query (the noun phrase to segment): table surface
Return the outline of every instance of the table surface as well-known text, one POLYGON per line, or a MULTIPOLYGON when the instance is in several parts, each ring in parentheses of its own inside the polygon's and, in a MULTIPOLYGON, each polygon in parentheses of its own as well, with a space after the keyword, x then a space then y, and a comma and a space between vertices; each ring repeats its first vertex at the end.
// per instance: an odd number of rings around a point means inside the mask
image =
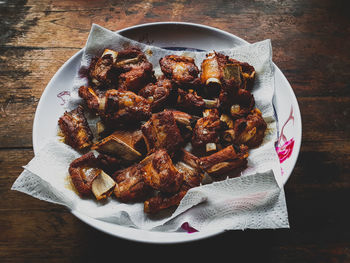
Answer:
POLYGON ((0 2, 0 201, 0 262, 43 262, 95 261, 122 255, 123 250, 134 249, 152 259, 169 254, 173 258, 185 258, 190 255, 218 258, 226 256, 247 262, 259 260, 265 262, 350 262, 350 217, 346 203, 350 198, 350 47, 350 18, 348 1, 324 0, 312 0, 210 1, 157 0, 153 1, 90 1, 6 0, 0 2), (299 102, 302 117, 303 137, 300 155, 294 171, 285 188, 291 229, 278 230, 242 231, 231 231, 208 239, 185 244, 158 246, 128 241, 104 234, 84 224, 62 207, 41 201, 10 189, 25 164, 33 157, 32 140, 32 126, 36 106, 47 83, 63 63, 84 46, 92 23, 97 23, 112 30, 116 30, 138 24, 158 21, 178 21, 199 23, 219 28, 252 42, 270 38, 273 46, 273 60, 283 72, 291 84, 299 102))

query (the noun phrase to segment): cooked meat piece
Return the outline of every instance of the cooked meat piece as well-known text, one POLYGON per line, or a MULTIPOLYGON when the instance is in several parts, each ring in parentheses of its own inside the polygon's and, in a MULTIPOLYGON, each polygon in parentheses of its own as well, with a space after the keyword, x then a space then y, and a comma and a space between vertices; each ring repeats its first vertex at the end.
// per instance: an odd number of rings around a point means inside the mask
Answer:
POLYGON ((229 59, 229 57, 224 55, 220 53, 215 52, 213 53, 207 54, 207 58, 203 61, 201 66, 202 72, 200 77, 203 85, 204 83, 204 94, 209 97, 218 97, 221 89, 231 93, 235 93, 241 85, 241 73, 242 69, 238 62, 234 62, 229 59))
POLYGON ((137 149, 143 139, 141 130, 132 131, 128 130, 116 130, 115 132, 93 145, 92 149, 102 153, 105 153, 110 155, 117 156, 128 162, 131 162, 141 158, 141 153, 137 149))
POLYGON ((193 90, 189 90, 189 92, 187 92, 179 88, 178 90, 177 107, 181 109, 185 110, 191 113, 196 114, 202 112, 206 105, 204 99, 195 92, 193 90))
POLYGON ((100 168, 108 174, 112 174, 116 171, 119 170, 122 163, 122 160, 116 157, 111 156, 107 154, 101 154, 101 153, 97 156, 97 160, 99 168, 100 168))
POLYGON ((103 119, 112 122, 118 122, 125 123, 136 122, 146 120, 151 116, 150 105, 143 97, 139 96, 134 93, 130 91, 108 90, 105 95, 105 108, 100 108, 101 112, 103 109, 103 114, 100 114, 103 119))
POLYGON ((241 87, 243 89, 252 90, 254 83, 256 75, 255 68, 249 64, 245 62, 241 62, 233 59, 229 59, 234 63, 239 63, 239 66, 240 64, 242 70, 241 75, 242 82, 241 87))
POLYGON ((231 142, 235 144, 246 144, 249 148, 253 148, 259 146, 262 142, 264 138, 265 132, 267 128, 267 124, 262 117, 261 111, 259 109, 255 108, 246 118, 242 118, 238 119, 234 122, 234 128, 226 131, 225 131, 224 135, 224 139, 231 142))
POLYGON ((225 92, 221 92, 219 99, 220 99, 221 106, 226 112, 230 112, 231 116, 235 119, 243 117, 250 113, 253 109, 255 105, 255 103, 254 96, 247 90, 243 89, 239 89, 237 93, 233 95, 225 92))
POLYGON ((116 61, 118 56, 118 52, 109 49, 105 49, 105 50, 100 58, 97 58, 93 59, 91 64, 89 68, 89 73, 90 79, 93 84, 97 86, 107 86, 111 85, 113 81, 116 81, 117 77, 117 73, 115 69, 114 70, 114 65, 116 61))
POLYGON ((151 214, 157 213, 161 210, 174 206, 178 205, 189 189, 194 187, 199 186, 202 178, 202 171, 199 165, 199 159, 187 151, 183 150, 181 153, 181 157, 179 162, 175 165, 179 172, 183 174, 183 182, 178 192, 172 195, 162 193, 158 193, 155 197, 152 197, 144 202, 144 212, 151 214))
POLYGON ((109 158, 106 156, 101 156, 95 157, 94 152, 89 152, 76 159, 70 164, 69 168, 69 172, 72 182, 76 189, 82 196, 86 196, 92 194, 92 184, 95 178, 99 176, 103 172, 102 169, 111 170, 111 167, 115 168, 119 165, 116 165, 118 161, 113 158, 109 158))
POLYGON ((143 170, 144 168, 145 173, 143 175, 144 181, 154 189, 166 193, 174 193, 178 191, 183 181, 183 175, 177 170, 168 154, 164 149, 160 149, 155 152, 149 156, 140 163, 144 165, 143 170))
POLYGON ((172 80, 176 84, 181 87, 187 87, 185 88, 196 86, 200 83, 198 76, 199 72, 198 67, 196 66, 193 58, 185 56, 172 55, 168 55, 160 59, 159 63, 162 71, 167 78, 172 80))
POLYGON ((98 168, 98 163, 96 158, 92 152, 90 152, 76 159, 70 164, 69 168, 69 172, 72 182, 76 189, 82 196, 86 196, 92 193, 91 186, 94 179, 101 173, 101 169, 98 168))
POLYGON ((200 185, 201 182, 203 177, 203 171, 200 165, 200 159, 189 152, 185 150, 182 150, 180 159, 175 165, 179 172, 183 173, 183 180, 184 178, 183 184, 181 188, 181 190, 189 189, 200 185))
POLYGON ((132 91, 136 93, 141 89, 145 87, 148 83, 152 82, 155 80, 153 68, 152 64, 148 62, 143 62, 139 64, 134 66, 128 71, 119 75, 119 89, 122 90, 128 90, 132 91))
POLYGON ((221 128, 219 113, 217 109, 207 109, 204 114, 206 116, 201 118, 197 121, 195 126, 193 130, 192 141, 192 146, 196 149, 198 150, 202 148, 208 146, 212 146, 209 144, 215 144, 219 142, 219 132, 221 128))
POLYGON ((177 206, 179 205, 182 199, 188 191, 184 190, 186 191, 181 191, 172 195, 166 195, 162 193, 158 193, 156 196, 152 197, 144 202, 144 212, 150 214, 154 214, 159 212, 160 211, 170 207, 177 206))
POLYGON ((141 128, 147 148, 148 152, 150 152, 153 150, 166 149, 168 153, 172 156, 176 150, 180 148, 183 143, 183 139, 181 135, 180 131, 175 121, 174 114, 170 111, 165 110, 165 111, 155 114, 153 114, 150 120, 144 124, 141 128))
POLYGON ((144 182, 143 175, 145 172, 142 165, 138 164, 133 165, 127 168, 116 172, 113 175, 117 184, 114 190, 114 193, 117 198, 123 202, 132 202, 141 201, 145 199, 152 192, 152 188, 144 182))
POLYGON ((239 151, 236 151, 232 145, 231 145, 217 152, 205 157, 200 158, 200 165, 209 175, 214 176, 219 176, 227 173, 235 169, 245 167, 247 163, 248 151, 248 147, 243 145, 240 146, 239 151))
POLYGON ((161 109, 169 102, 169 98, 171 94, 173 89, 171 81, 169 79, 161 78, 155 83, 155 84, 151 83, 147 85, 147 86, 140 90, 138 94, 146 99, 149 103, 153 112, 161 109))
POLYGON ((92 87, 88 86, 81 86, 78 91, 79 96, 84 99, 89 109, 96 111, 98 111, 100 107, 100 104, 102 104, 102 98, 100 98, 96 91, 92 87))
POLYGON ((93 136, 86 119, 84 113, 83 107, 79 105, 77 108, 69 112, 66 111, 63 116, 59 119, 58 123, 61 131, 64 137, 64 142, 72 147, 77 150, 81 150, 90 146, 92 143, 93 136))
POLYGON ((146 99, 130 91, 126 91, 111 89, 106 91, 104 95, 98 96, 92 88, 83 86, 79 88, 79 94, 86 102, 89 108, 94 110, 98 112, 100 116, 105 122, 109 126, 117 126, 123 123, 133 123, 148 119, 151 115, 150 106, 146 99))
POLYGON ((187 113, 181 111, 173 110, 168 110, 171 111, 173 113, 176 123, 180 131, 181 135, 185 142, 189 142, 192 136, 192 132, 196 122, 199 118, 200 117, 193 116, 187 113))
POLYGON ((155 81, 153 66, 147 59, 145 55, 142 51, 135 47, 120 51, 118 59, 116 63, 116 67, 121 74, 119 76, 119 90, 128 90, 132 91, 136 93, 141 89, 145 87, 149 83, 155 81))

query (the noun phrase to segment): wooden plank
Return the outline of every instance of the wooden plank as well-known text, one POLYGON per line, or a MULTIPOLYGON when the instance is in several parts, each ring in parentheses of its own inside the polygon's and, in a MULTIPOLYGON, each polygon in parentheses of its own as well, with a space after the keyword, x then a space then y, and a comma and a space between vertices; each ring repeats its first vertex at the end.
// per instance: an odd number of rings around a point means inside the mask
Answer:
POLYGON ((0 61, 0 85, 1 89, 0 100, 0 114, 1 118, 0 127, 0 147, 32 147, 32 128, 35 110, 43 91, 50 80, 63 63, 79 50, 75 49, 67 49, 63 48, 53 49, 37 49, 17 48, 5 49, 0 47, 0 52, 2 52, 2 59, 0 61))

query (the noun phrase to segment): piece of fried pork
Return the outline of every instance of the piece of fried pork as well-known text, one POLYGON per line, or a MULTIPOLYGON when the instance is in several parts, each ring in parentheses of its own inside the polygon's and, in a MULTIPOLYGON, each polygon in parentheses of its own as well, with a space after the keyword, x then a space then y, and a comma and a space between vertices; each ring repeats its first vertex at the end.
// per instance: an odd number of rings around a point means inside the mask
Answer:
POLYGON ((66 111, 60 118, 58 122, 61 132, 64 138, 64 142, 72 147, 77 150, 81 150, 86 148, 92 145, 93 134, 92 133, 84 114, 84 109, 80 104, 77 108, 69 112, 66 111))
POLYGON ((200 164, 203 169, 211 176, 218 177, 226 174, 237 168, 245 168, 247 163, 248 151, 248 147, 244 145, 240 145, 239 149, 236 149, 231 145, 217 152, 205 157, 200 158, 200 164))
POLYGON ((117 60, 115 66, 118 72, 121 72, 118 78, 118 86, 120 90, 128 90, 132 91, 136 93, 143 88, 149 83, 153 82, 156 80, 154 75, 153 66, 147 59, 145 54, 139 49, 135 47, 132 47, 119 52, 117 60))
POLYGON ((144 97, 139 96, 134 93, 130 91, 119 90, 111 89, 103 93, 99 94, 92 87, 81 86, 79 89, 79 96, 83 98, 86 102, 88 107, 98 113, 103 121, 109 126, 117 126, 121 124, 129 123, 133 123, 148 119, 151 115, 151 110, 150 105, 144 97))
POLYGON ((80 195, 85 196, 91 195, 93 193, 98 200, 106 198, 112 193, 115 186, 115 182, 103 171, 109 170, 113 170, 119 167, 119 160, 114 158, 103 155, 95 156, 93 152, 89 152, 76 159, 70 164, 69 168, 69 172, 73 185, 80 195))
POLYGON ((195 63, 193 58, 186 56, 173 55, 169 55, 160 59, 159 63, 162 71, 165 76, 170 79, 179 87, 185 88, 196 87, 200 82, 199 77, 198 79, 199 70, 195 63))
POLYGON ((172 111, 164 110, 165 111, 155 114, 153 114, 149 121, 146 122, 141 128, 148 152, 155 150, 161 149, 165 149, 171 156, 182 146, 183 140, 172 111))
POLYGON ((206 152, 215 151, 217 150, 217 145, 216 145, 219 141, 219 133, 221 128, 221 124, 218 109, 206 109, 204 112, 204 117, 200 118, 197 122, 193 130, 192 138, 191 142, 194 149, 198 151, 205 149, 206 152))
POLYGON ((199 164, 199 159, 195 156, 188 152, 182 149, 181 154, 179 161, 174 165, 177 169, 183 176, 183 181, 179 189, 179 191, 174 194, 169 194, 160 192, 155 196, 150 198, 144 202, 144 211, 150 214, 154 214, 162 210, 170 207, 179 205, 183 197, 184 197, 188 190, 194 187, 199 186, 203 177, 203 172, 199 164))
POLYGON ((234 122, 233 128, 225 131, 223 136, 225 140, 231 143, 238 144, 236 145, 244 144, 251 148, 258 147, 262 142, 264 138, 266 129, 267 129, 267 125, 265 121, 262 117, 261 111, 256 108, 249 113, 246 117, 238 119, 234 122))
POLYGON ((153 112, 159 111, 159 110, 163 109, 166 104, 169 104, 169 99, 170 101, 173 89, 173 87, 172 82, 168 79, 162 77, 161 76, 156 83, 150 83, 140 90, 138 94, 146 99, 149 103, 153 112))

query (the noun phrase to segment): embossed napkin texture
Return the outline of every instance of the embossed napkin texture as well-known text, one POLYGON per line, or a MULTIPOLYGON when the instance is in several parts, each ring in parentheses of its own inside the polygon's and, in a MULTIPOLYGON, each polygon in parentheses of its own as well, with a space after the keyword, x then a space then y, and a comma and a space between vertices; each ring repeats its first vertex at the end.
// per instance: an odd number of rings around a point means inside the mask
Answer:
MULTIPOLYGON (((287 209, 283 187, 280 182, 280 167, 274 144, 277 138, 276 123, 272 101, 274 92, 274 69, 272 61, 272 51, 270 39, 259 42, 224 50, 215 50, 241 61, 247 62, 255 67, 257 73, 257 77, 253 91, 257 107, 261 110, 268 127, 266 135, 262 145, 256 149, 250 150, 248 160, 248 168, 243 171, 240 177, 234 178, 228 178, 222 181, 204 185, 190 189, 177 208, 171 211, 168 210, 155 216, 149 216, 143 212, 143 203, 124 204, 112 197, 103 202, 94 200, 93 197, 82 199, 73 191, 68 179, 68 169, 70 162, 81 155, 75 150, 59 141, 57 137, 46 143, 36 156, 25 166, 24 170, 12 186, 13 190, 20 191, 46 201, 60 204, 96 219, 121 225, 136 228, 160 231, 176 231, 180 229, 182 224, 186 222, 198 231, 209 230, 248 229, 289 228, 287 209)), ((199 67, 207 52, 172 51, 148 45, 128 39, 97 25, 93 25, 85 47, 80 67, 87 67, 94 56, 100 56, 105 48, 119 50, 129 46, 136 46, 143 50, 154 67, 156 75, 160 75, 161 71, 158 62, 160 58, 170 54, 182 54, 193 57, 199 67)), ((72 109, 82 102, 77 93, 79 86, 87 84, 87 80, 77 74, 71 92, 71 98, 67 106, 67 111, 72 109)))

